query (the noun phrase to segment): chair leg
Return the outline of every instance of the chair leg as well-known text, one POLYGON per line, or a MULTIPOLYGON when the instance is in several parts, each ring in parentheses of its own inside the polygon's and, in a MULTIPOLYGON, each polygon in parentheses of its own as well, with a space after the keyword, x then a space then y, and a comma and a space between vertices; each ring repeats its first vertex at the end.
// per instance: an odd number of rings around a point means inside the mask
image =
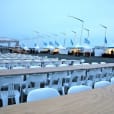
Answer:
POLYGON ((8 105, 8 97, 7 96, 3 96, 1 97, 2 101, 3 107, 8 105))
POLYGON ((65 95, 64 85, 62 88, 62 95, 65 95))
POLYGON ((18 104, 19 104, 19 96, 17 94, 15 97, 15 103, 18 104))

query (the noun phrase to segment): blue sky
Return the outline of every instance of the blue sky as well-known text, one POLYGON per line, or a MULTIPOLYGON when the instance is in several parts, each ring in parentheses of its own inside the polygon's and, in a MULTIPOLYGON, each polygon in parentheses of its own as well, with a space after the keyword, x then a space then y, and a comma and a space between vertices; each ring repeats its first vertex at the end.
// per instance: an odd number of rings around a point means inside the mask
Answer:
MULTIPOLYGON (((66 45, 70 45, 70 39, 72 39, 76 45, 79 41, 81 32, 81 22, 72 18, 67 17, 69 16, 74 16, 84 20, 84 28, 88 28, 90 31, 90 35, 89 39, 91 43, 92 46, 99 45, 104 45, 104 28, 101 27, 100 24, 106 25, 108 27, 107 32, 107 37, 108 45, 109 45, 114 42, 114 31, 113 33, 114 27, 114 13, 113 15, 114 7, 114 1, 112 0, 0 0, 0 37, 5 37, 18 39, 23 43, 29 46, 33 46, 35 42, 39 45, 43 45, 43 41, 50 41, 54 42, 56 39, 59 43, 63 44, 64 43, 64 39, 66 39, 66 45), (76 36, 74 35, 72 31, 76 31, 76 36)), ((83 42, 85 37, 87 37, 87 31, 83 31, 82 42, 83 42)))

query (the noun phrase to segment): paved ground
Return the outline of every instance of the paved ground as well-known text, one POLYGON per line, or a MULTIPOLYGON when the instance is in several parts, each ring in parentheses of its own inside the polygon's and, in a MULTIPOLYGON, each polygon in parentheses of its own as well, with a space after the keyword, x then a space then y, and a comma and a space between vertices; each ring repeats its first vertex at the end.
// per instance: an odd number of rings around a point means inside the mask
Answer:
POLYGON ((95 62, 101 62, 114 63, 114 58, 100 57, 96 57, 94 56, 90 57, 78 56, 70 55, 66 55, 54 54, 56 55, 48 54, 37 54, 40 56, 47 56, 53 58, 59 57, 57 58, 62 59, 70 59, 68 60, 73 59, 77 60, 84 59, 85 61, 86 62, 90 62, 88 63, 95 62))

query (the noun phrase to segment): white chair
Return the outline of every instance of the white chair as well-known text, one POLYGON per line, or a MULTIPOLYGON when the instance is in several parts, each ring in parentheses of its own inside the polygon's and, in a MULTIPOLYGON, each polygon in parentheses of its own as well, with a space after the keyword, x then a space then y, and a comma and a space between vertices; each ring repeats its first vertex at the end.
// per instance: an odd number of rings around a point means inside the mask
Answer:
POLYGON ((42 88, 33 90, 28 94, 27 98, 27 102, 36 101, 38 101, 46 99, 55 97, 60 96, 60 95, 56 89, 50 88, 42 88))
POLYGON ((0 77, 0 98, 2 101, 2 105, 3 107, 8 105, 8 92, 1 89, 4 88, 4 84, 6 83, 4 79, 4 77, 0 77))
POLYGON ((109 81, 98 81, 100 82, 95 82, 94 87, 95 88, 100 88, 105 87, 111 84, 109 81))
POLYGON ((71 75, 69 82, 69 87, 77 85, 80 85, 85 84, 86 80, 85 81, 86 75, 86 70, 76 70, 72 72, 71 75))
POLYGON ((47 81, 47 74, 44 73, 44 74, 32 74, 32 75, 29 75, 26 77, 25 85, 26 85, 25 89, 23 89, 23 91, 25 94, 28 95, 29 92, 35 89, 40 88, 42 82, 43 83, 46 84, 47 81), (31 84, 31 83, 33 83, 31 84), (32 85, 33 84, 33 85, 32 85))
POLYGON ((85 85, 86 83, 86 70, 76 70, 69 72, 69 73, 68 77, 64 84, 64 89, 66 94, 66 90, 71 87, 73 86, 80 85, 85 85))
POLYGON ((107 80, 108 82, 111 78, 113 74, 112 69, 113 68, 102 68, 102 80, 107 80))
POLYGON ((86 85, 93 87, 94 83, 101 80, 102 76, 102 74, 101 69, 92 69, 87 72, 86 85))
POLYGON ((57 90, 62 92, 63 95, 64 93, 64 88, 63 83, 63 79, 65 79, 67 75, 67 71, 62 71, 64 72, 59 72, 49 73, 49 77, 48 80, 49 78, 49 83, 48 87, 52 88, 57 89, 57 90))
POLYGON ((79 93, 80 92, 87 91, 93 89, 89 86, 83 85, 79 85, 77 86, 73 86, 68 89, 68 94, 79 93))
POLYGON ((18 84, 22 82, 19 80, 22 80, 22 77, 18 76, 6 76, 8 77, 4 77, 3 76, 2 81, 3 86, 1 87, 5 88, 3 87, 8 88, 4 90, 4 95, 3 97, 3 92, 1 92, 2 94, 1 93, 1 98, 3 101, 3 106, 7 106, 8 104, 8 99, 11 98, 11 99, 14 98, 15 99, 15 103, 18 104, 19 104, 20 100, 19 101, 20 97, 20 94, 19 90, 15 89, 15 84, 18 84))

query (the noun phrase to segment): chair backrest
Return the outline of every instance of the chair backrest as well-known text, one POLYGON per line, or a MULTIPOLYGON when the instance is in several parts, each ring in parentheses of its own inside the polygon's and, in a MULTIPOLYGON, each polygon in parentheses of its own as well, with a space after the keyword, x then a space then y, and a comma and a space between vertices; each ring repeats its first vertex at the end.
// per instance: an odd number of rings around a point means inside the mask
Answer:
POLYGON ((38 66, 35 65, 33 66, 28 67, 31 68, 41 68, 41 66, 37 65, 38 66))
POLYGON ((6 84, 6 81, 4 77, 0 77, 0 97, 2 104, 2 106, 7 106, 8 104, 8 91, 6 91, 6 88, 8 88, 8 84, 6 84), (5 86, 5 90, 3 89, 5 86))
POLYGON ((98 81, 100 82, 95 82, 94 87, 95 88, 100 88, 105 87, 111 84, 110 83, 109 81, 98 81))
POLYGON ((82 63, 82 65, 90 65, 90 63, 82 63))
POLYGON ((8 94, 9 96, 13 96, 14 95, 14 91, 17 84, 20 88, 19 92, 20 91, 21 93, 22 82, 23 84, 23 77, 24 79, 23 75, 18 75, 20 76, 8 76, 4 78, 5 82, 5 83, 8 87, 8 94))
POLYGON ((111 77, 113 70, 112 72, 112 68, 102 68, 102 74, 107 77, 111 77))
POLYGON ((7 68, 5 67, 0 67, 0 70, 7 70, 7 68))
POLYGON ((83 63, 85 62, 85 59, 81 59, 80 62, 83 63))
POLYGON ((79 63, 74 63, 73 66, 82 65, 79 63))
POLYGON ((53 64, 48 64, 44 67, 57 67, 53 64))
MULTIPOLYGON (((43 73, 45 74, 33 74, 28 76, 27 78, 27 82, 26 85, 27 83, 26 87, 27 85, 28 87, 31 82, 34 83, 34 86, 40 88, 40 84, 43 82, 46 83, 47 79, 47 74, 43 73)), ((26 88, 28 88, 27 86, 26 88)))
POLYGON ((112 68, 102 68, 102 72, 105 74, 106 73, 112 73, 112 68))
POLYGON ((102 77, 106 79, 104 80, 110 80, 113 74, 113 72, 112 68, 108 67, 110 68, 102 68, 102 77))
POLYGON ((46 65, 53 64, 51 60, 47 59, 46 61, 46 58, 43 62, 43 66, 45 67, 46 65))
POLYGON ((90 90, 93 89, 89 86, 83 85, 79 85, 77 86, 73 86, 68 89, 68 94, 77 93, 84 91, 90 90))
POLYGON ((21 66, 16 66, 11 69, 25 69, 25 67, 21 66))
POLYGON ((72 61, 71 60, 67 60, 62 63, 64 64, 71 65, 72 61))
POLYGON ((106 62, 100 62, 100 64, 106 64, 106 62))
POLYGON ((6 85, 8 85, 5 83, 7 83, 4 77, 0 77, 0 90, 1 92, 1 88, 6 85))
POLYGON ((71 84, 73 80, 76 79, 76 83, 79 84, 81 84, 82 80, 84 83, 84 79, 86 81, 85 79, 86 75, 86 70, 76 70, 72 72, 70 80, 70 82, 71 84))
POLYGON ((49 87, 53 87, 53 85, 58 85, 58 87, 61 87, 62 85, 63 79, 67 76, 67 72, 65 71, 61 72, 59 72, 49 73, 49 81, 50 79, 49 87), (57 83, 56 84, 54 83, 56 80, 57 83))
POLYGON ((31 92, 30 91, 27 97, 27 102, 36 101, 37 101, 41 100, 55 97, 60 95, 58 91, 56 89, 50 88, 42 88, 33 90, 31 92))
MULTIPOLYGON (((4 77, 0 78, 1 79, 2 79, 0 82, 1 83, 0 86, 2 84, 4 88, 5 86, 5 91, 7 92, 7 96, 10 98, 14 97, 15 96, 15 92, 16 88, 15 89, 15 84, 19 84, 20 87, 21 85, 21 84, 23 81, 23 77, 21 76, 6 76, 8 77, 4 77)), ((21 86, 20 89, 21 91, 21 86)))
POLYGON ((68 64, 67 64, 63 63, 65 64, 60 64, 59 67, 68 66, 68 64))
POLYGON ((93 83, 97 81, 101 80, 102 76, 102 73, 100 68, 98 69, 92 69, 87 72, 87 80, 89 80, 93 81, 93 83))
POLYGON ((93 62, 90 64, 100 64, 97 62, 93 62))
POLYGON ((57 61, 53 61, 53 63, 55 66, 59 66, 61 63, 62 65, 62 61, 58 60, 57 61))

